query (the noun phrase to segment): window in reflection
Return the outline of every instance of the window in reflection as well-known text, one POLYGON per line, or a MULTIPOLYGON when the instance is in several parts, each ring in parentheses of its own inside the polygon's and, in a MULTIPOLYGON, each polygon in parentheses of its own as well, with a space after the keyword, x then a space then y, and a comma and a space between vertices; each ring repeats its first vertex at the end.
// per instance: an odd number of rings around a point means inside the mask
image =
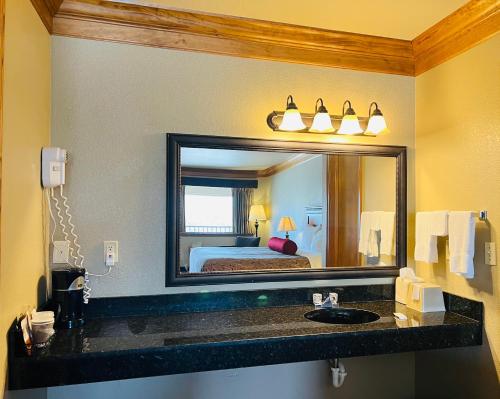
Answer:
POLYGON ((219 187, 193 186, 186 186, 184 190, 184 199, 185 227, 184 231, 188 233, 233 233, 233 194, 231 188, 219 187))

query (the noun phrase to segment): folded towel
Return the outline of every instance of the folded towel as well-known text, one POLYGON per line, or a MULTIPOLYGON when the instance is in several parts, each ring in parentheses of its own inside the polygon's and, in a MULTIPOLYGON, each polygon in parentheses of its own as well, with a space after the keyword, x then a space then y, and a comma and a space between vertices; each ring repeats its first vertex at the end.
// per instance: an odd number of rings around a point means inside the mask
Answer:
POLYGON ((418 212, 416 216, 416 240, 414 256, 415 260, 430 263, 435 263, 438 261, 437 236, 446 236, 448 233, 448 211, 435 211, 433 212, 418 212))
POLYGON ((393 254, 394 242, 395 215, 395 212, 378 212, 378 225, 380 232, 380 254, 390 255, 389 256, 393 254))
POLYGON ((450 268, 451 272, 459 274, 468 279, 474 278, 474 265, 475 227, 475 219, 473 211, 463 211, 459 212, 450 212, 449 217, 449 241, 450 263, 450 268))
POLYGON ((380 254, 393 255, 394 240, 395 212, 373 211, 361 212, 359 245, 358 243, 359 252, 366 256, 379 256, 380 254))
POLYGON ((370 232, 375 222, 375 212, 362 212, 360 220, 360 233, 358 247, 358 251, 364 255, 368 256, 370 244, 370 232))

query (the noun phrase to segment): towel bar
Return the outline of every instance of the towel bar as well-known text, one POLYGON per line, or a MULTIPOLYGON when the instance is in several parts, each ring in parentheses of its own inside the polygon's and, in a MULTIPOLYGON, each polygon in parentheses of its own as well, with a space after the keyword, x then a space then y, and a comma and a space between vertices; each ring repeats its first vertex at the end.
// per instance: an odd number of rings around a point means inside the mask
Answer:
POLYGON ((479 212, 475 213, 474 212, 474 216, 478 217, 480 221, 487 221, 488 217, 488 211, 486 210, 480 210, 479 212))

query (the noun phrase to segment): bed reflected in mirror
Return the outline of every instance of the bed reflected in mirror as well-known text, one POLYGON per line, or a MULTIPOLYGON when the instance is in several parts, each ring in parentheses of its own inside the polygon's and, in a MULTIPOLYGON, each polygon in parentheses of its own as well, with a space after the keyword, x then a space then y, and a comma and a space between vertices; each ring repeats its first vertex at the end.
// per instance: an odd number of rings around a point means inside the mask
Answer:
POLYGON ((178 186, 178 221, 178 274, 186 276, 237 273, 324 271, 340 268, 396 266, 396 251, 397 161, 394 156, 335 154, 191 147, 180 147, 180 182, 178 186))

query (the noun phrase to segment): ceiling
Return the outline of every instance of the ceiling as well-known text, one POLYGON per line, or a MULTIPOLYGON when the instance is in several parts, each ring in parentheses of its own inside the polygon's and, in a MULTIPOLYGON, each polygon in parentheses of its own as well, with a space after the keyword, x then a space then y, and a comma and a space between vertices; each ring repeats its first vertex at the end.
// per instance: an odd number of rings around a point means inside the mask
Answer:
POLYGON ((275 165, 279 164, 292 158, 298 154, 292 153, 269 152, 255 151, 246 151, 219 149, 197 148, 181 148, 181 165, 185 167, 208 168, 217 169, 248 170, 263 170, 275 165))
POLYGON ((465 4, 468 0, 356 0, 352 1, 328 0, 273 0, 172 0, 115 0, 121 2, 203 12, 266 20, 320 28, 411 40, 430 27, 465 4))

